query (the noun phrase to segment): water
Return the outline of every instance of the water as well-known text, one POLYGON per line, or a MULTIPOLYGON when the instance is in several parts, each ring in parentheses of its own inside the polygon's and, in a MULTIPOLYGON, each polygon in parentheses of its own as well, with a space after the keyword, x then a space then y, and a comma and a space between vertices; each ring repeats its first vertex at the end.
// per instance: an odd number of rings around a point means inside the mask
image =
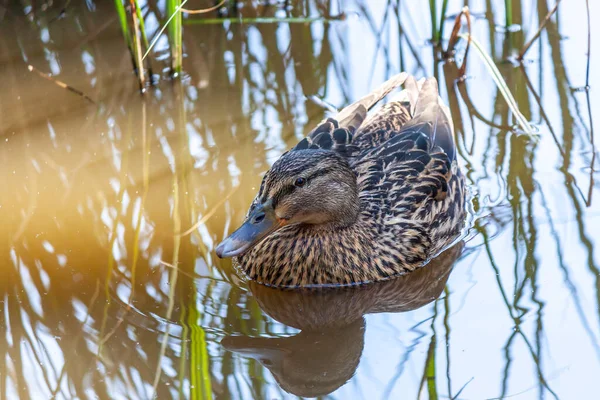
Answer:
MULTIPOLYGON (((151 63, 159 85, 140 97, 112 2, 73 2, 60 14, 63 4, 17 3, 0 10, 0 217, 3 248, 0 287, 0 391, 2 398, 245 398, 268 399, 315 395, 336 398, 560 398, 591 398, 600 388, 600 258, 595 250, 600 232, 598 156, 594 161, 592 122, 598 119, 600 77, 595 73, 600 31, 592 24, 590 92, 575 90, 586 86, 587 36, 584 0, 561 5, 557 16, 527 54, 523 69, 509 62, 536 31, 539 20, 555 3, 514 2, 514 20, 523 30, 503 34, 503 0, 468 2, 474 15, 473 33, 493 56, 523 112, 539 132, 539 142, 504 128, 514 122, 490 75, 474 51, 469 55, 466 84, 456 84, 456 66, 440 61, 427 41, 431 36, 427 2, 401 2, 399 17, 386 1, 344 2, 345 21, 280 24, 185 24, 182 82, 169 82, 167 40, 160 40, 151 63), (439 77, 443 99, 450 104, 455 122, 460 159, 473 193, 473 226, 466 240, 418 273, 374 287, 309 295, 283 293, 244 281, 227 261, 216 259, 214 246, 240 223, 265 170, 327 112, 304 96, 315 96, 340 108, 400 70, 439 77), (28 64, 85 93, 95 104, 27 70, 28 64)), ((292 15, 340 14, 338 6, 292 3, 292 15)), ((282 16, 281 5, 244 4, 242 15, 282 16)), ((146 10, 149 35, 160 28, 164 3, 150 3, 146 10)), ((449 14, 457 12, 464 2, 449 1, 449 14)), ((600 5, 590 1, 591 16, 600 12, 600 5)))

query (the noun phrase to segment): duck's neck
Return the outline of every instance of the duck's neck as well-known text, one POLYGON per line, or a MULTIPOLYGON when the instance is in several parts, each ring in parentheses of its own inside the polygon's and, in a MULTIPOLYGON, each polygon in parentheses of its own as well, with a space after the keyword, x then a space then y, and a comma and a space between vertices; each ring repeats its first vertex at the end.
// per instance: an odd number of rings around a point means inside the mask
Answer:
POLYGON ((354 220, 344 219, 346 225, 342 226, 340 222, 317 225, 301 224, 286 227, 274 233, 238 259, 243 270, 250 278, 264 284, 283 287, 325 284, 348 284, 373 280, 373 277, 365 276, 369 269, 369 260, 374 257, 374 231, 362 218, 354 215, 354 220))

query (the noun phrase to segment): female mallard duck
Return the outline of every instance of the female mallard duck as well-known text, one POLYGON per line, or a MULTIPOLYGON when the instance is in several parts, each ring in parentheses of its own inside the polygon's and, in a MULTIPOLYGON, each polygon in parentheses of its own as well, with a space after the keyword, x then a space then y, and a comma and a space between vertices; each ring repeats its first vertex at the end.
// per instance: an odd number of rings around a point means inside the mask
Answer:
POLYGON ((249 278, 266 285, 282 287, 299 287, 329 285, 350 285, 383 280, 411 271, 423 265, 456 239, 462 229, 465 216, 465 182, 457 164, 452 123, 448 110, 439 100, 437 81, 432 77, 418 84, 413 77, 401 72, 375 91, 340 111, 337 116, 323 121, 304 139, 277 160, 263 178, 259 191, 242 226, 217 246, 216 252, 219 257, 237 256, 242 269, 249 278), (367 118, 367 112, 388 93, 404 83, 405 87, 398 101, 389 103, 367 118))

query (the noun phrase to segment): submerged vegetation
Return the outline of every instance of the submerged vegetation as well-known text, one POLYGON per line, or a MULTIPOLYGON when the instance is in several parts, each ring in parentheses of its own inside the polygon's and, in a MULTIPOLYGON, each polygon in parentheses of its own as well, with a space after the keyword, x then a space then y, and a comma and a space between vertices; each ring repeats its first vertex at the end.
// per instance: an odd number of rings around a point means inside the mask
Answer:
MULTIPOLYGON (((522 392, 541 398, 578 397, 575 389, 596 383, 588 375, 600 372, 600 263, 597 250, 598 170, 593 128, 589 68, 589 54, 564 46, 564 36, 574 32, 557 18, 565 6, 587 2, 538 1, 526 8, 519 0, 467 1, 324 1, 92 1, 40 6, 46 2, 0 5, 0 67, 6 85, 0 96, 0 152, 8 196, 2 197, 3 231, 8 237, 0 292, 3 308, 0 339, 0 397, 45 398, 125 397, 134 398, 283 398, 276 353, 267 367, 256 354, 225 351, 220 342, 227 336, 277 340, 297 337, 306 347, 320 340, 352 349, 358 358, 335 396, 343 399, 361 391, 391 398, 407 393, 432 398, 505 398, 522 392), (464 253, 440 297, 412 313, 390 312, 355 322, 350 329, 300 333, 295 326, 273 318, 229 265, 214 258, 213 247, 242 217, 263 171, 334 106, 341 107, 397 71, 436 76, 454 118, 458 151, 473 192, 473 224, 464 253), (561 353, 565 335, 575 338, 571 346, 561 353), (538 141, 520 133, 540 132, 538 141), (577 369, 574 357, 587 361, 577 369)), ((317 368, 298 353, 295 368, 310 383, 317 368)))

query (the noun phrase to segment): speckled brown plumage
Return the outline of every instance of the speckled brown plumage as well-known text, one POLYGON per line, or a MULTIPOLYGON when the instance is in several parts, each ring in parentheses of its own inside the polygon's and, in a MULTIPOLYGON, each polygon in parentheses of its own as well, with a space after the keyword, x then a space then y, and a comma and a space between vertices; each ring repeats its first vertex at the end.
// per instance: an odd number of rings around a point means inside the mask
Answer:
POLYGON ((266 237, 238 259, 241 269, 252 279, 271 286, 288 287, 319 285, 350 285, 387 279, 413 270, 421 266, 456 239, 462 230, 465 217, 465 183, 456 160, 451 119, 446 107, 440 104, 436 79, 430 78, 420 85, 405 74, 400 74, 369 95, 344 109, 334 118, 329 118, 321 123, 304 139, 277 161, 263 179, 255 204, 271 197, 275 207, 281 204, 279 213, 285 217, 285 200, 294 190, 281 182, 307 171, 311 178, 326 173, 331 183, 331 191, 312 200, 318 205, 302 200, 316 212, 321 201, 325 210, 343 207, 349 211, 338 215, 341 223, 330 222, 326 224, 298 223, 287 225, 266 237), (406 81, 406 90, 402 92, 400 100, 387 104, 371 115, 366 112, 384 96, 406 81))

